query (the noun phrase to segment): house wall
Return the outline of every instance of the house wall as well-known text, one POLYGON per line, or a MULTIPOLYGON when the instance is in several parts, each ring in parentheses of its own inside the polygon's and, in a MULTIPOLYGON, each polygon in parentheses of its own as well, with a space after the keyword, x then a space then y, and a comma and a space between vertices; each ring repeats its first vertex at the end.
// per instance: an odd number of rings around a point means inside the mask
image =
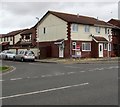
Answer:
MULTIPOLYGON (((108 40, 109 40, 108 35, 109 34, 105 34, 105 28, 103 27, 101 27, 101 30, 99 34, 96 32, 96 30, 95 26, 90 26, 90 32, 85 32, 85 25, 79 24, 78 27, 78 32, 75 32, 71 31, 71 39, 74 40, 88 41, 92 41, 92 37, 90 37, 91 34, 95 36, 100 36, 106 38, 108 40)), ((110 36, 111 34, 111 28, 109 28, 110 35, 109 33, 110 36)), ((72 25, 71 28, 72 30, 72 25)))
POLYGON ((66 22, 55 16, 51 14, 48 14, 44 20, 42 21, 41 22, 37 28, 37 38, 39 34, 39 42, 44 42, 47 41, 45 42, 50 41, 54 41, 60 39, 65 39, 66 41, 67 37, 67 22, 66 22), (46 33, 44 35, 44 27, 46 29, 46 33))
POLYGON ((15 44, 20 40, 21 36, 22 35, 18 34, 14 36, 14 44, 15 44))

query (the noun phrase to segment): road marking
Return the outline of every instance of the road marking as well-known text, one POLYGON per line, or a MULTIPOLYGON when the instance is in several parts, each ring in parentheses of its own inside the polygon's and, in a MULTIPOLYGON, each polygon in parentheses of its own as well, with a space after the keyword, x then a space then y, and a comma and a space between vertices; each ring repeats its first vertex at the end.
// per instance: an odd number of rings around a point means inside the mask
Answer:
POLYGON ((19 80, 23 78, 11 78, 13 79, 9 79, 12 81, 19 80))
POLYGON ((66 74, 74 74, 76 72, 69 72, 66 74))
POLYGON ((79 68, 81 67, 70 66, 66 66, 64 67, 73 68, 79 68))
POLYGON ((21 94, 12 95, 10 96, 0 97, 0 100, 12 98, 26 96, 36 94, 49 92, 54 91, 66 89, 74 87, 84 86, 90 84, 88 83, 81 83, 83 84, 79 84, 66 86, 55 88, 54 88, 43 90, 32 92, 25 93, 21 94))
POLYGON ((54 76, 58 76, 63 75, 66 73, 55 73, 54 76))
POLYGON ((86 72, 84 71, 79 71, 82 72, 86 72))
POLYGON ((4 81, 5 80, 0 80, 0 82, 4 81))

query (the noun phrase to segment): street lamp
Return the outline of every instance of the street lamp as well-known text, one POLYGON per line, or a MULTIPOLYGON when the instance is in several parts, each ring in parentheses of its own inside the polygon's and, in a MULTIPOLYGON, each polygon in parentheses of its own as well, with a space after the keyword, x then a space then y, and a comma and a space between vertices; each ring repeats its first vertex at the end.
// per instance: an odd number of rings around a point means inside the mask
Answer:
MULTIPOLYGON (((39 26, 37 29, 37 49, 38 47, 37 52, 37 59, 39 59, 39 26)), ((39 23, 39 17, 36 17, 37 21, 38 21, 37 24, 39 23)))

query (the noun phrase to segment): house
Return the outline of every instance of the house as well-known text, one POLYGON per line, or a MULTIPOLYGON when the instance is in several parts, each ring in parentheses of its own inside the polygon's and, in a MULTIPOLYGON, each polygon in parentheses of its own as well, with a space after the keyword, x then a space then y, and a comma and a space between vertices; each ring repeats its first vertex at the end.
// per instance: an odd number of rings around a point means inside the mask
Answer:
POLYGON ((25 30, 15 30, 17 31, 13 31, 6 34, 1 34, 0 39, 0 44, 2 48, 2 50, 8 49, 14 47, 15 44, 19 41, 20 37, 20 33, 25 30))
POLYGON ((18 46, 21 48, 35 47, 36 47, 36 30, 33 26, 32 28, 24 30, 21 34, 20 32, 20 36, 21 36, 17 44, 15 45, 18 46))
POLYGON ((120 20, 116 19, 112 19, 107 22, 114 25, 114 27, 112 29, 112 40, 113 52, 115 56, 120 56, 120 20))
POLYGON ((81 57, 109 57, 111 54, 111 32, 112 26, 109 24, 105 22, 95 18, 84 16, 65 13, 52 11, 48 11, 41 19, 38 23, 37 26, 37 42, 39 46, 40 50, 40 54, 41 58, 52 57, 62 58, 81 57))

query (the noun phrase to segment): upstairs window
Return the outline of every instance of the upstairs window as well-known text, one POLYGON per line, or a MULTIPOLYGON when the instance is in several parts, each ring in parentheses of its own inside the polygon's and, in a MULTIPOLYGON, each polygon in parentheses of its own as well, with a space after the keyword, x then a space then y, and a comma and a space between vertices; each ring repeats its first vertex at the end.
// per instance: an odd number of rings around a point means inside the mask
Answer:
POLYGON ((46 28, 44 26, 43 30, 43 34, 46 34, 46 28))
POLYGON ((1 43, 3 40, 3 38, 1 38, 1 43))
POLYGON ((10 41, 12 41, 12 37, 10 37, 10 41))
POLYGON ((96 27, 96 33, 97 33, 101 34, 100 33, 101 28, 100 27, 96 27))
POLYGON ((78 24, 72 24, 72 30, 73 32, 77 32, 78 30, 78 24))
POLYGON ((90 32, 90 26, 89 25, 85 25, 85 30, 84 28, 85 32, 90 32))
POLYGON ((105 34, 110 34, 110 29, 106 28, 105 29, 105 34))

